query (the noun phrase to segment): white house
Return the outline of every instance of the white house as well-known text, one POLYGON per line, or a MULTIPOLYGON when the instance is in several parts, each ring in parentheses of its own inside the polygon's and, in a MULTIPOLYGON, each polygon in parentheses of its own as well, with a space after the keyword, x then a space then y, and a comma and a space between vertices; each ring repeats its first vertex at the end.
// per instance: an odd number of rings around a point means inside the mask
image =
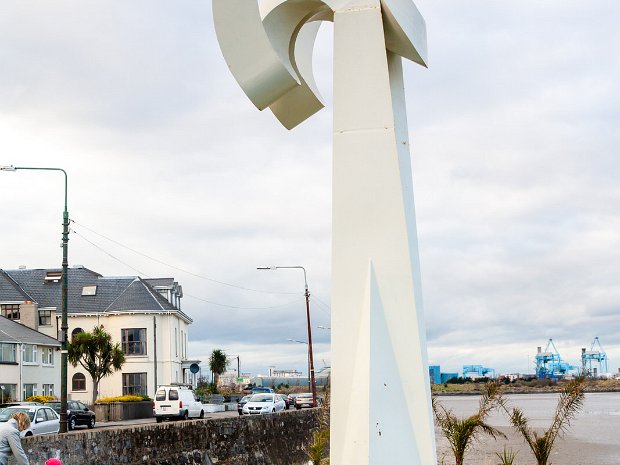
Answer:
POLYGON ((57 396, 60 392, 60 344, 57 340, 45 335, 26 326, 0 315, 0 401, 4 402, 10 400, 24 400, 33 395, 48 395, 57 396))
MULTIPOLYGON (((120 343, 127 359, 121 370, 103 379, 99 387, 99 397, 110 397, 127 394, 143 394, 153 396, 157 385, 178 382, 195 384, 197 380, 189 368, 200 361, 187 359, 188 326, 193 322, 181 309, 182 288, 172 278, 154 279, 143 279, 139 277, 105 277, 83 267, 69 268, 68 279, 68 314, 69 338, 79 331, 91 331, 96 325, 103 325, 106 331, 111 334, 114 342, 120 343)), ((20 322, 54 338, 60 326, 61 302, 61 272, 57 269, 20 269, 0 271, 0 305, 6 306, 7 312, 17 310, 20 322)), ((92 382, 88 373, 79 365, 73 368, 70 364, 68 375, 68 398, 89 402, 92 396, 92 382)))

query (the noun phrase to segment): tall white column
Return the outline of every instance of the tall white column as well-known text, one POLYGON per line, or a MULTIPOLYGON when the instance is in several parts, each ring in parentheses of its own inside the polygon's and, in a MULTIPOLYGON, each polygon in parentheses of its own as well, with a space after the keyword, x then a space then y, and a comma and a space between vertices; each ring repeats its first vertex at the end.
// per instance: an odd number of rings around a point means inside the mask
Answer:
POLYGON ((401 56, 426 67, 426 27, 423 19, 411 0, 262 0, 258 6, 257 0, 213 0, 214 19, 219 42, 230 69, 242 88, 259 110, 268 107, 286 128, 293 128, 323 107, 312 76, 312 47, 316 30, 307 23, 334 20, 334 100, 332 348, 331 465, 436 465, 436 460, 415 220, 401 56))
POLYGON ((334 100, 332 334, 331 461, 332 465, 433 465, 437 463, 432 418, 417 243, 401 62, 401 57, 386 51, 380 2, 369 0, 334 12, 334 100))

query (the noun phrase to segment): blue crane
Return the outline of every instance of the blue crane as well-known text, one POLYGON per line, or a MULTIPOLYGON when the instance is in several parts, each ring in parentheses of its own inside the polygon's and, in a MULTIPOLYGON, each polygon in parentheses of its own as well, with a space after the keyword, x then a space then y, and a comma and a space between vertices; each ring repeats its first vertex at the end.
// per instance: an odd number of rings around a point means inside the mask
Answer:
POLYGON ((606 353, 603 348, 597 335, 592 343, 589 351, 582 347, 582 370, 585 376, 592 377, 597 377, 604 373, 608 373, 608 361, 606 353), (593 363, 598 364, 598 367, 592 367, 593 363))
POLYGON ((563 361, 552 339, 550 338, 544 351, 539 347, 535 358, 536 362, 536 374, 538 379, 546 379, 544 378, 557 379, 562 378, 570 374, 579 374, 580 368, 563 361))
POLYGON ((495 369, 483 367, 482 365, 463 365, 463 378, 482 378, 486 377, 495 378, 495 369), (488 376, 491 372, 492 376, 488 376))

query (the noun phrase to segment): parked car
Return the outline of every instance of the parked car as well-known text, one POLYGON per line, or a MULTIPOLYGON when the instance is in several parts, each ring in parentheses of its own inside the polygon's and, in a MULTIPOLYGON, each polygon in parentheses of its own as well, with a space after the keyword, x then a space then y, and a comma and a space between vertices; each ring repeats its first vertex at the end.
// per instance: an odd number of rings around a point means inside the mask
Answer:
POLYGON ((31 405, 29 406, 9 406, 0 411, 0 422, 7 422, 15 412, 23 412, 28 414, 31 424, 29 428, 21 432, 21 437, 58 433, 60 429, 60 419, 58 415, 53 409, 48 406, 42 405, 31 405))
POLYGON ((310 408, 314 407, 313 398, 312 393, 301 393, 296 396, 295 404, 295 408, 299 410, 299 409, 304 408, 310 408))
POLYGON ((287 395, 286 400, 290 408, 295 406, 295 402, 296 396, 299 394, 295 393, 292 393, 287 395))
POLYGON ((204 409, 203 404, 196 399, 194 393, 189 386, 179 385, 163 385, 158 387, 153 404, 153 415, 158 423, 162 422, 165 419, 179 419, 186 420, 189 418, 204 418, 204 409))
POLYGON ((287 396, 283 394, 277 394, 278 397, 284 402, 285 410, 288 410, 289 408, 289 404, 287 398, 287 396))
POLYGON ((252 394, 263 393, 274 393, 274 389, 266 387, 253 387, 252 390, 252 394))
MULTIPOLYGON (((96 420, 95 413, 86 406, 86 405, 79 401, 67 400, 67 427, 70 431, 74 430, 76 426, 86 426, 90 429, 94 428, 96 420)), ((61 401, 51 401, 44 404, 50 406, 60 417, 61 407, 61 401)))
POLYGON ((249 400, 252 396, 253 395, 246 395, 239 400, 237 404, 237 409, 238 413, 240 416, 243 415, 243 407, 249 400))
POLYGON ((243 411, 243 415, 252 415, 269 414, 284 410, 285 408, 285 402, 279 395, 272 393, 262 393, 258 394, 254 394, 244 406, 243 411))
POLYGON ((17 401, 13 402, 9 402, 1 403, 0 406, 0 411, 5 408, 11 406, 25 406, 42 405, 41 403, 35 402, 22 402, 17 401))

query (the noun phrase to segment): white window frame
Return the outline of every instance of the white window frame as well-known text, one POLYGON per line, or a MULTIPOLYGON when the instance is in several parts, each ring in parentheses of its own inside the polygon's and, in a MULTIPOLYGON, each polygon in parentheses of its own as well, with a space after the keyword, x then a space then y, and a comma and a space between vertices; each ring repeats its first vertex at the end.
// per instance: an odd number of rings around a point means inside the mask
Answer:
POLYGON ((0 362, 9 363, 17 363, 17 344, 11 343, 0 343, 0 362), (4 355, 5 353, 9 355, 9 359, 4 360, 4 355), (12 354, 12 359, 11 357, 12 354))
POLYGON ((23 395, 22 400, 24 401, 28 398, 32 396, 36 396, 38 391, 37 390, 37 384, 35 383, 25 383, 23 384, 22 397, 23 395), (27 387, 32 387, 32 393, 31 395, 27 395, 27 387))
POLYGON ((35 344, 23 344, 22 347, 22 363, 25 365, 38 365, 38 356, 37 345, 35 344), (26 356, 27 352, 27 348, 32 348, 32 352, 31 353, 32 355, 27 361, 26 356))
POLYGON ((43 347, 41 350, 41 362, 43 366, 54 366, 54 349, 50 347, 43 347))

